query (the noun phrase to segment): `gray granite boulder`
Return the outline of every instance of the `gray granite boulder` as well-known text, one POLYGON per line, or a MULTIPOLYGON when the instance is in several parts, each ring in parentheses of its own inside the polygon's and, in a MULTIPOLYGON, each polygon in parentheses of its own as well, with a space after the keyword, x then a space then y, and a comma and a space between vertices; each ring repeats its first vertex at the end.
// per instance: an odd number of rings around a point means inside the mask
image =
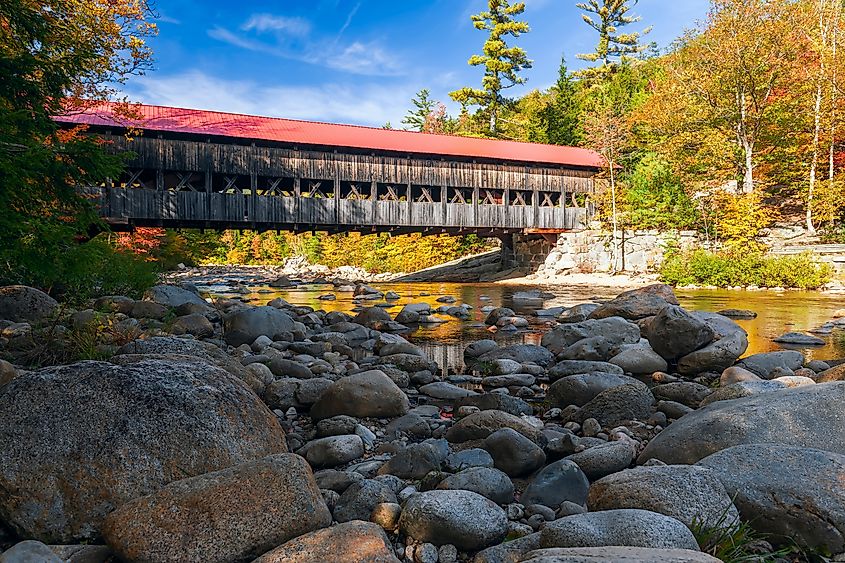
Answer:
POLYGON ((7 320, 15 322, 37 322, 46 320, 55 316, 59 309, 58 302, 47 294, 35 288, 19 285, 0 287, 0 320, 7 320))
POLYGON ((653 318, 649 320, 644 329, 644 335, 648 340, 653 350, 667 360, 674 361, 706 346, 716 339, 716 332, 703 321, 678 306, 667 306, 659 311, 653 318))
POLYGON ((371 522, 351 521, 311 532, 292 539, 256 559, 253 563, 323 563, 339 560, 339 554, 343 554, 341 560, 371 563, 400 563, 393 553, 393 548, 383 529, 378 525, 371 522))
POLYGON ((377 418, 402 416, 409 411, 409 402, 406 394, 381 370, 371 370, 342 378, 331 385, 312 406, 310 413, 313 419, 318 420, 343 414, 360 418, 373 417, 377 418))
POLYGON ((622 385, 639 383, 637 379, 617 373, 585 373, 562 377, 550 385, 547 394, 547 400, 554 407, 564 408, 570 405, 583 406, 593 399, 600 393, 608 389, 622 385))
POLYGON ((466 490, 475 492, 500 505, 512 503, 514 499, 514 486, 507 474, 495 468, 483 467, 471 467, 448 477, 438 484, 437 489, 450 490, 466 490))
POLYGON ((698 550, 699 546, 692 533, 684 524, 673 518, 650 511, 631 509, 619 509, 573 515, 548 523, 541 531, 541 547, 547 548, 558 547, 587 547, 626 546, 671 549, 681 549, 698 550))
POLYGON ((492 410, 484 410, 465 417, 456 422, 446 433, 446 439, 453 443, 462 443, 467 441, 484 439, 494 432, 504 428, 510 428, 525 436, 536 443, 541 443, 543 439, 541 431, 517 416, 502 411, 492 410))
POLYGON ((260 336, 266 336, 273 340, 291 333, 295 329, 294 321, 288 313, 270 306, 262 306, 243 309, 230 313, 224 317, 224 338, 227 343, 233 346, 238 346, 244 344, 250 344, 260 336))
POLYGON ((758 531, 778 537, 790 537, 802 546, 837 553, 845 552, 845 491, 841 485, 845 480, 845 455, 817 449, 771 444, 748 444, 728 448, 704 458, 697 465, 707 468, 721 481, 745 520, 758 531))
POLYGON ((531 440, 518 432, 510 428, 503 428, 490 434, 484 441, 484 449, 489 452, 494 461, 494 466, 512 477, 519 477, 527 475, 538 469, 545 463, 546 457, 544 451, 531 440))
POLYGON ((170 482, 286 451, 285 435, 276 417, 244 383, 222 370, 202 362, 182 363, 148 360, 125 366, 89 361, 24 373, 0 389, 0 447, 4 460, 0 480, 0 519, 20 534, 52 543, 70 543, 97 538, 105 515, 134 498, 153 493, 170 482))
POLYGON ((187 304, 193 304, 201 307, 204 309, 210 309, 209 305, 201 296, 196 293, 175 285, 158 285, 149 289, 145 295, 146 299, 167 307, 174 308, 187 304))
POLYGON ((592 511, 620 509, 643 509, 673 517, 691 528, 697 523, 710 527, 731 525, 738 519, 739 515, 719 477, 719 473, 702 467, 683 465, 643 466, 625 470, 605 477, 592 484, 587 499, 587 506, 592 511))
POLYGON ((817 448, 845 454, 845 433, 830 430, 845 427, 845 382, 834 382, 788 389, 731 400, 718 401, 683 417, 658 434, 647 446, 639 457, 640 464, 652 458, 671 464, 692 464, 716 452, 741 444, 774 443, 811 448, 817 448))
POLYGON ((472 551, 479 550, 501 541, 506 534, 508 520, 505 511, 493 502, 474 492, 459 490, 434 490, 413 495, 406 503, 400 519, 400 528, 403 533, 419 542, 429 542, 437 545, 452 544, 461 550, 472 551))
POLYGON ((769 374, 788 375, 802 367, 804 362, 804 358, 801 352, 793 350, 783 350, 785 351, 769 352, 755 354, 742 359, 737 365, 751 372, 764 379, 771 379, 773 376, 769 374))
POLYGON ((559 460, 544 467, 533 479, 520 497, 520 501, 525 505, 538 504, 554 509, 567 501, 581 505, 585 503, 589 487, 589 481, 577 464, 569 460, 559 460))
POLYGON ((110 547, 125 561, 155 561, 165 563, 180 563, 187 561, 222 563, 252 559, 296 536, 328 526, 331 522, 331 515, 323 500, 309 467, 301 457, 293 454, 279 454, 171 483, 153 494, 130 501, 109 514, 104 523, 103 534, 110 547))
POLYGON ((608 562, 623 563, 720 563, 721 560, 699 551, 683 549, 663 549, 644 547, 627 547, 611 546, 609 547, 591 547, 542 549, 529 552, 517 563, 604 563, 608 562))

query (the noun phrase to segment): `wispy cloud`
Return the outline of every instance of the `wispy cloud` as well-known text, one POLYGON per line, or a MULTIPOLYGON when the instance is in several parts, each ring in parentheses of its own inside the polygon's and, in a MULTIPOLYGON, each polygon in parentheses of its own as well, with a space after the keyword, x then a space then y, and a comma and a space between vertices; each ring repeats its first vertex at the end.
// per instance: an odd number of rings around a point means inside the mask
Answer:
POLYGON ((274 15, 265 13, 254 14, 241 26, 241 30, 246 31, 255 31, 261 33, 270 31, 275 32, 285 32, 295 36, 303 37, 309 35, 311 31, 311 25, 309 21, 298 17, 287 17, 274 15))
POLYGON ((358 11, 361 5, 359 1, 352 9, 349 13, 343 25, 340 29, 334 41, 338 41, 343 34, 348 28, 351 24, 355 15, 358 11))
POLYGON ((311 38, 311 23, 301 18, 289 18, 267 14, 253 14, 240 28, 241 33, 236 33, 224 27, 216 26, 207 31, 209 36, 220 41, 248 50, 262 52, 276 56, 322 66, 353 74, 372 76, 399 76, 405 74, 404 67, 400 58, 375 41, 366 42, 356 41, 345 45, 339 42, 340 36, 349 26, 360 5, 358 3, 350 12, 340 31, 333 40, 324 38, 311 38), (275 42, 266 42, 249 33, 273 32, 275 42))
POLYGON ((299 119, 378 126, 388 121, 398 123, 406 111, 407 102, 415 93, 410 85, 400 85, 387 89, 378 84, 341 85, 332 83, 313 86, 259 85, 251 81, 222 79, 193 69, 185 74, 146 76, 132 82, 126 93, 131 99, 146 103, 299 119))

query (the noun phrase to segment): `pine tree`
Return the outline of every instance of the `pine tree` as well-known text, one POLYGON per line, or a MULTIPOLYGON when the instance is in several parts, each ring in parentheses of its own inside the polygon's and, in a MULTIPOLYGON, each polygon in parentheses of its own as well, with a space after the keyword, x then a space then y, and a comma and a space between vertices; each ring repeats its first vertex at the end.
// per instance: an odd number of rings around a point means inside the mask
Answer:
POLYGON ((525 2, 518 2, 511 5, 508 0, 488 0, 489 11, 470 16, 476 29, 489 32, 489 36, 483 47, 483 55, 473 55, 467 63, 472 66, 484 66, 485 70, 481 89, 465 87, 450 93, 450 97, 458 103, 480 106, 485 113, 489 115, 489 134, 496 137, 498 112, 505 101, 502 95, 503 90, 526 82, 526 78, 519 75, 520 72, 531 67, 532 63, 524 49, 517 47, 509 47, 505 41, 507 35, 516 38, 530 30, 527 23, 515 20, 515 17, 523 13, 525 9, 525 2))
POLYGON ((430 97, 430 91, 427 89, 421 89, 411 101, 416 109, 408 110, 406 116, 402 119, 401 123, 407 126, 406 129, 411 129, 419 131, 423 131, 429 117, 436 108, 437 102, 430 97))
POLYGON ((558 145, 577 146, 583 142, 583 133, 581 119, 581 107, 577 95, 577 86, 571 77, 563 57, 560 64, 558 80, 552 90, 554 94, 554 100, 543 112, 542 118, 546 131, 547 142, 558 145))
POLYGON ((595 52, 576 55, 579 59, 591 62, 602 62, 599 67, 581 71, 579 75, 585 78, 593 78, 597 73, 605 73, 613 68, 616 63, 635 56, 647 50, 650 46, 640 44, 640 39, 651 31, 651 26, 641 32, 619 33, 619 29, 633 23, 639 22, 641 17, 628 15, 631 8, 637 4, 638 0, 600 0, 590 0, 586 2, 578 3, 576 7, 588 13, 582 14, 582 19, 599 34, 599 40, 595 52), (595 18, 589 14, 595 14, 595 18))

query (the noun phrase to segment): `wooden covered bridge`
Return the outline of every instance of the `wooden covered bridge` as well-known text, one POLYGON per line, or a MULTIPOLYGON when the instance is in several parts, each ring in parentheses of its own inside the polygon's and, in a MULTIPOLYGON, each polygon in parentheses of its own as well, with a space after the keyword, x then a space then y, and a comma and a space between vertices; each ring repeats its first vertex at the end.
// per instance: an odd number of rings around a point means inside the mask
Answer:
POLYGON ((143 226, 183 228, 319 231, 470 233, 499 236, 511 233, 552 233, 581 228, 588 218, 584 195, 594 190, 594 176, 603 164, 600 156, 585 149, 351 126, 146 105, 136 107, 142 118, 131 122, 116 118, 108 104, 83 113, 55 118, 64 125, 84 124, 108 141, 113 150, 133 152, 124 176, 83 190, 98 202, 101 216, 117 231, 143 226))

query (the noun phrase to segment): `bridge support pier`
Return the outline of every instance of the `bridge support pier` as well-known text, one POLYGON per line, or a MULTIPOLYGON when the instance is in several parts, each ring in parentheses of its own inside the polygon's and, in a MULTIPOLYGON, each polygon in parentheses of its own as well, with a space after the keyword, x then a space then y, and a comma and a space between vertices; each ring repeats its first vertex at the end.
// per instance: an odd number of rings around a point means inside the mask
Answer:
POLYGON ((501 251, 502 269, 516 269, 530 273, 535 272, 546 260, 548 256, 557 245, 557 235, 551 234, 507 234, 499 237, 502 242, 501 251))
POLYGON ((501 242, 501 248, 500 252, 501 260, 501 267, 503 270, 515 268, 516 267, 514 247, 514 235, 510 233, 503 234, 498 237, 501 242))

